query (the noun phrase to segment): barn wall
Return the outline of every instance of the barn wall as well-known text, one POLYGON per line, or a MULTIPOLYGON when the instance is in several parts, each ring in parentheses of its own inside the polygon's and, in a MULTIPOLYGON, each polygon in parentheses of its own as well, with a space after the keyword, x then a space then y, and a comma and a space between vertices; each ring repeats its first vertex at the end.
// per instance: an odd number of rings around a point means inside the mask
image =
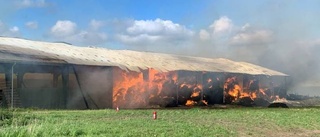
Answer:
MULTIPOLYGON (((17 89, 21 103, 21 107, 33 107, 51 109, 96 109, 111 108, 119 105, 122 107, 138 107, 150 105, 154 101, 159 104, 164 102, 170 105, 184 105, 190 99, 196 101, 207 100, 209 104, 219 104, 224 103, 225 99, 224 94, 224 83, 227 78, 232 77, 236 77, 239 85, 243 91, 252 90, 248 85, 249 81, 256 79, 260 88, 270 88, 269 92, 273 94, 279 95, 284 98, 286 94, 286 85, 284 77, 277 77, 255 76, 239 74, 217 73, 192 72, 188 71, 177 71, 171 74, 177 74, 177 83, 172 83, 172 76, 168 75, 171 73, 161 73, 162 76, 166 75, 167 79, 157 78, 158 72, 152 70, 148 70, 140 73, 136 72, 126 72, 117 67, 104 67, 94 66, 72 65, 65 66, 61 65, 29 64, 16 64, 14 71, 14 89, 17 89), (127 94, 117 97, 126 100, 114 103, 115 91, 115 85, 122 85, 118 90, 126 89, 127 94), (182 85, 201 85, 201 96, 194 98, 189 97, 194 91, 194 87, 182 86, 182 85), (208 78, 211 81, 208 84, 208 78), (129 87, 121 87, 125 85, 129 87)), ((6 64, 5 66, 0 64, 0 83, 5 86, 10 80, 11 85, 11 78, 5 78, 12 75, 8 71, 12 64, 6 64)))
POLYGON ((275 95, 279 95, 282 99, 282 97, 286 97, 287 95, 287 89, 290 87, 287 87, 289 82, 288 77, 274 76, 272 76, 271 79, 272 79, 272 83, 273 91, 275 95))
POLYGON ((64 109, 66 104, 65 99, 66 99, 66 95, 63 84, 62 77, 62 70, 64 67, 40 65, 17 65, 16 72, 17 76, 16 77, 17 81, 15 83, 15 87, 17 90, 21 104, 20 107, 30 107, 50 109, 64 109), (59 76, 55 82, 54 77, 55 75, 59 76), (25 68, 22 70, 19 68, 25 68))
POLYGON ((23 88, 18 90, 20 94, 21 106, 22 107, 32 107, 50 109, 54 109, 63 108, 64 104, 61 103, 62 98, 61 97, 63 93, 59 92, 60 90, 61 92, 62 88, 23 88))
POLYGON ((223 102, 223 91, 225 76, 223 73, 207 73, 203 74, 203 85, 204 99, 207 100, 209 105, 218 104, 222 104, 223 102))
MULTIPOLYGON (((23 64, 17 63, 14 67, 13 83, 14 93, 14 107, 29 107, 44 108, 48 109, 65 108, 65 103, 66 95, 63 88, 62 80, 56 81, 57 85, 55 87, 53 84, 54 80, 53 79, 54 74, 61 76, 61 72, 62 65, 46 64, 23 64)), ((0 64, 1 72, 0 78, 1 90, 5 91, 6 97, 5 102, 10 101, 11 95, 11 70, 12 64, 5 63, 7 64, 0 64)))
POLYGON ((67 108, 72 109, 93 109, 112 108, 112 87, 113 83, 112 78, 112 67, 108 67, 86 66, 81 66, 75 65, 70 67, 69 84, 68 101, 67 108))

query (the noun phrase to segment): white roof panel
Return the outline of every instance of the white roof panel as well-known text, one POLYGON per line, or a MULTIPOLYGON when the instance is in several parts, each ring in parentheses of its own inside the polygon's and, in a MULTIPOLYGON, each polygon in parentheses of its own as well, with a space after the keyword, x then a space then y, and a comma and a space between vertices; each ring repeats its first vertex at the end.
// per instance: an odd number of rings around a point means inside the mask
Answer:
POLYGON ((35 41, 14 38, 0 37, 0 55, 3 56, 9 55, 1 60, 10 60, 9 53, 12 59, 12 55, 18 55, 31 56, 30 60, 35 60, 39 61, 39 59, 47 61, 51 60, 56 62, 63 63, 83 65, 108 66, 117 66, 123 69, 128 69, 134 71, 139 71, 142 69, 152 68, 163 72, 168 71, 180 70, 197 71, 219 72, 240 73, 254 75, 268 75, 287 76, 286 74, 249 63, 245 62, 237 62, 222 58, 212 59, 214 58, 208 58, 185 56, 174 55, 159 53, 142 52, 126 50, 111 50, 103 48, 81 47, 71 45, 63 43, 54 43, 35 41))

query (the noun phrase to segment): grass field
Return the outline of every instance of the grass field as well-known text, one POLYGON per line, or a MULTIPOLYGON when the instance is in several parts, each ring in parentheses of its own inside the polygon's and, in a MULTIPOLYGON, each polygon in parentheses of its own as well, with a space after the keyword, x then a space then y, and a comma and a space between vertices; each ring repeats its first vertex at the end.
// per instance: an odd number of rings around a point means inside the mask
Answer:
POLYGON ((159 118, 153 121, 152 117, 153 109, 127 110, 121 110, 117 112, 111 109, 101 110, 42 110, 22 109, 12 110, 0 109, 1 118, 0 121, 0 136, 79 136, 148 136, 163 136, 167 137, 176 136, 251 136, 288 136, 292 137, 299 136, 320 136, 320 108, 292 108, 288 109, 266 108, 243 108, 221 109, 207 109, 193 108, 191 109, 156 109, 159 118))

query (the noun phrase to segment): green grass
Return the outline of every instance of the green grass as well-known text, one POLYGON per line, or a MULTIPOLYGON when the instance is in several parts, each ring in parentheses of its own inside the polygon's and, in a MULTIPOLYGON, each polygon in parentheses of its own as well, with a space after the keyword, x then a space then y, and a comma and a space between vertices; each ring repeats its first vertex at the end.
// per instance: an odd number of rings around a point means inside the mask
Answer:
POLYGON ((149 136, 162 136, 166 137, 171 136, 252 136, 320 136, 320 108, 295 108, 291 109, 251 108, 215 109, 206 109, 194 108, 192 109, 157 109, 158 117, 157 121, 152 119, 152 109, 136 110, 121 110, 118 112, 110 109, 104 110, 40 110, 22 109, 12 110, 0 109, 0 136, 92 136, 149 136))

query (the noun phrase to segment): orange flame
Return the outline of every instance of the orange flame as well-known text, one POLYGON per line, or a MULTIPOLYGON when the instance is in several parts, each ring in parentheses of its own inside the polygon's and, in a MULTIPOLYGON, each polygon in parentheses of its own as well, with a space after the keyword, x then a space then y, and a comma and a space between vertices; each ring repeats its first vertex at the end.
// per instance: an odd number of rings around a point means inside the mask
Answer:
MULTIPOLYGON (((209 78, 203 81, 203 83, 199 82, 196 76, 190 76, 178 77, 177 72, 158 72, 157 70, 153 69, 144 70, 143 72, 124 71, 119 68, 115 68, 113 72, 113 101, 114 107, 118 106, 122 108, 130 107, 134 107, 136 106, 140 107, 149 105, 149 101, 152 99, 158 101, 162 99, 164 100, 177 99, 178 102, 178 95, 183 100, 182 102, 186 101, 185 106, 191 106, 195 105, 200 102, 204 104, 208 105, 208 100, 202 100, 209 98, 205 98, 207 91, 202 91, 208 89, 208 88, 212 91, 213 88, 220 88, 219 85, 215 83, 215 79, 219 82, 220 78, 209 78), (198 99, 201 95, 201 100, 198 99), (217 86, 219 87, 213 87, 213 85, 217 86)), ((241 98, 249 97, 253 100, 257 98, 264 98, 269 100, 267 101, 276 100, 282 100, 277 96, 270 96, 267 88, 262 88, 257 91, 251 91, 245 86, 249 86, 255 82, 251 80, 245 85, 240 85, 238 80, 236 76, 225 79, 223 87, 225 91, 226 95, 231 97, 232 101, 235 101, 241 98)))
POLYGON ((213 82, 212 81, 212 79, 210 77, 207 81, 207 83, 213 82))
POLYGON ((195 101, 191 100, 187 100, 186 104, 184 105, 189 106, 193 106, 197 103, 195 101))
MULTIPOLYGON (((114 79, 113 88, 113 101, 114 107, 117 105, 123 107, 132 107, 139 106, 139 107, 148 105, 148 99, 150 98, 159 96, 162 91, 163 93, 163 87, 164 83, 169 81, 171 80, 175 83, 177 80, 177 74, 174 72, 159 73, 159 72, 153 69, 148 69, 147 71, 148 75, 148 79, 146 75, 145 77, 143 72, 133 72, 131 71, 127 72, 122 70, 118 68, 115 68, 113 72, 114 79)), ((166 91, 164 92, 168 92, 170 91, 166 91)))
POLYGON ((191 95, 191 97, 198 97, 200 94, 200 92, 193 92, 191 95))
POLYGON ((208 105, 208 102, 206 100, 202 100, 202 103, 206 105, 208 105))

